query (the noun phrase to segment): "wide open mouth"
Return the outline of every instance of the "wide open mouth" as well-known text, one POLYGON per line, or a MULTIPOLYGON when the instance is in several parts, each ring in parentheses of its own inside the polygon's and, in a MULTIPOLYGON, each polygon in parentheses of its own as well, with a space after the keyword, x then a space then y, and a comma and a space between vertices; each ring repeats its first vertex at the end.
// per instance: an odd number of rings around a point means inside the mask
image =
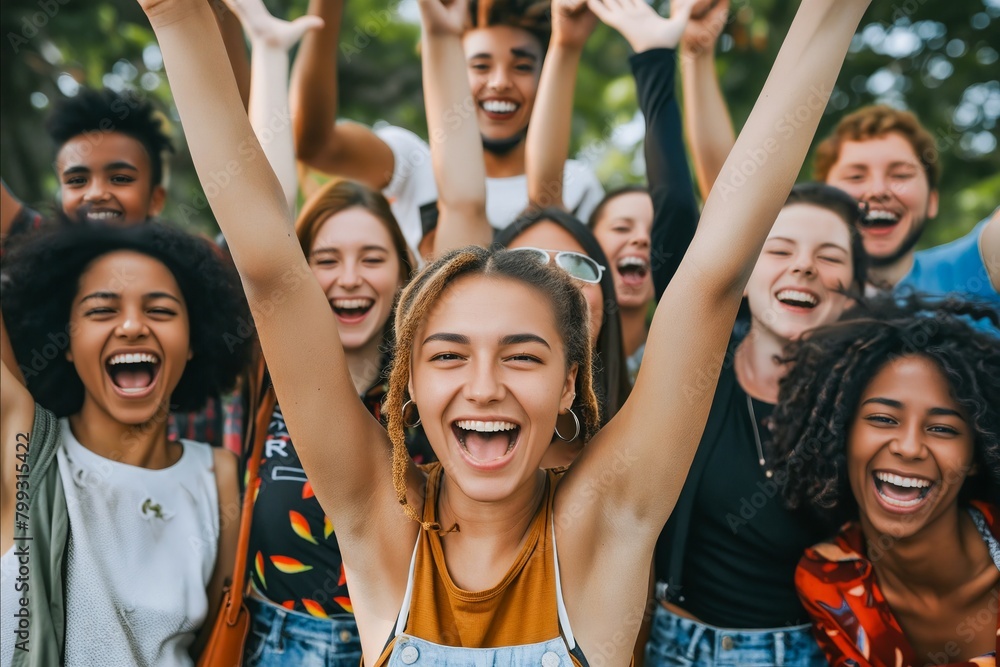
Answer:
POLYGON ((363 320, 368 313, 374 306, 375 300, 370 298, 345 298, 331 300, 331 305, 336 316, 342 321, 349 323, 354 323, 363 320))
POLYGON ((154 354, 145 352, 137 353, 122 353, 114 355, 105 362, 106 371, 113 384, 124 394, 141 394, 147 390, 155 383, 162 365, 159 357, 154 354))
POLYGON ((811 292, 795 289, 786 289, 778 290, 775 296, 776 299, 787 306, 809 310, 813 309, 819 305, 820 301, 819 297, 811 292))
POLYGON ((492 118, 500 120, 510 118, 517 112, 521 105, 511 100, 488 99, 479 102, 479 106, 492 118))
POLYGON ((911 509, 921 504, 926 498, 936 483, 920 477, 905 477, 889 472, 877 471, 871 474, 877 494, 889 506, 904 509, 911 509))
POLYGON ((464 452, 476 463, 488 464, 504 458, 514 450, 518 441, 520 427, 512 422, 496 421, 456 420, 452 425, 452 430, 464 452))
POLYGON ((616 266, 617 272, 621 277, 623 282, 628 285, 640 285, 646 278, 649 273, 649 262, 639 257, 629 256, 621 258, 616 266))
POLYGON ((887 231, 899 223, 900 216, 892 211, 884 210, 870 210, 862 221, 861 225, 865 228, 871 230, 876 230, 887 231))

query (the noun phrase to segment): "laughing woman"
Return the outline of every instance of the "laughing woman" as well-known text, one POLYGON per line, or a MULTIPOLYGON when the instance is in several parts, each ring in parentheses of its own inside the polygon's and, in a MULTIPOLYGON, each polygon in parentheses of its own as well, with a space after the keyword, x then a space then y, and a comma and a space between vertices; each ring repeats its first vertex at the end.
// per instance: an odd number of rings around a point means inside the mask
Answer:
MULTIPOLYGON (((242 178, 215 192, 210 201, 228 240, 257 320, 261 343, 290 432, 319 500, 337 528, 366 665, 399 665, 483 662, 586 664, 586 655, 607 665, 628 665, 646 600, 649 564, 655 540, 674 503, 699 439, 744 287, 764 239, 801 166, 821 111, 804 102, 810 86, 831 89, 850 40, 868 3, 864 0, 804 0, 761 98, 733 151, 736 157, 769 139, 785 113, 809 114, 762 171, 735 192, 710 197, 697 235, 663 298, 651 328, 643 369, 625 406, 595 437, 567 473, 539 470, 560 413, 567 413, 577 394, 585 397, 580 423, 584 437, 593 432, 598 418, 591 380, 587 303, 570 277, 540 253, 466 248, 449 253, 419 274, 402 293, 396 316, 396 352, 385 406, 389 435, 359 401, 339 341, 338 324, 325 296, 310 275, 278 183, 266 162, 246 163, 242 178), (421 471, 405 454, 404 423, 416 423, 415 408, 440 464, 421 471)), ((210 8, 201 0, 147 0, 142 3, 156 32, 198 172, 204 179, 238 154, 241 141, 254 143, 210 8)), ((466 3, 423 1, 423 58, 460 58, 466 3)))
POLYGON ((17 511, 14 545, 2 558, 3 645, 2 665, 192 665, 211 625, 235 556, 239 506, 236 459, 229 453, 198 442, 167 440, 168 409, 198 410, 208 396, 230 389, 247 359, 247 345, 236 336, 224 336, 247 315, 236 281, 207 242, 156 223, 129 228, 82 227, 54 232, 24 242, 5 259, 4 310, 15 352, 32 365, 24 367, 27 389, 2 366, 3 535, 10 536, 17 511), (16 605, 24 609, 31 625, 22 651, 10 640, 16 605), (14 578, 26 557, 29 577, 27 590, 14 578))
POLYGON ((776 446, 782 476, 788 479, 784 497, 794 507, 805 507, 832 526, 848 520, 834 540, 808 548, 796 572, 796 587, 814 622, 816 636, 830 664, 839 667, 919 667, 925 665, 996 665, 1000 626, 997 608, 1000 585, 1000 512, 995 504, 1000 484, 1000 347, 993 336, 971 328, 962 314, 998 321, 998 313, 954 304, 928 306, 890 301, 837 325, 816 331, 789 353, 795 365, 781 388, 776 446))

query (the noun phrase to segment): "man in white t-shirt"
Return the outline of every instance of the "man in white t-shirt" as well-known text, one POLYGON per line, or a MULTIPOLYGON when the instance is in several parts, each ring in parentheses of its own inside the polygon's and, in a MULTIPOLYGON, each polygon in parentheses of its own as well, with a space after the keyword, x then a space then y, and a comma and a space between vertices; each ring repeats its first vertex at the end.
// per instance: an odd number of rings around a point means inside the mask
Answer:
MULTIPOLYGON (((297 155, 307 166, 322 172, 355 179, 383 192, 390 203, 409 245, 416 251, 427 227, 434 227, 437 194, 431 167, 429 146, 419 136, 403 128, 388 126, 374 131, 359 124, 330 122, 336 118, 338 100, 336 58, 344 0, 311 0, 310 12, 325 19, 325 27, 305 35, 292 73, 291 100, 297 155)), ((489 26, 469 29, 463 38, 474 107, 454 110, 456 123, 474 111, 482 134, 487 182, 487 215, 493 228, 501 229, 509 225, 528 204, 525 170, 525 136, 534 103, 548 36, 547 30, 516 27, 488 19, 489 26)), ((592 169, 577 161, 566 161, 562 197, 567 209, 585 221, 603 196, 603 190, 592 169)))

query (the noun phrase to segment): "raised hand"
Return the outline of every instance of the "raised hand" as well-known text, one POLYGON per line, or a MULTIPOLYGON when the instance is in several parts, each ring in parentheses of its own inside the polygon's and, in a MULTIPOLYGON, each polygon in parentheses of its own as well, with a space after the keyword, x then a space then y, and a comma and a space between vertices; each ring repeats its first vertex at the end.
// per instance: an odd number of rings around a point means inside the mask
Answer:
POLYGON ((701 14, 693 13, 683 34, 681 43, 684 53, 697 57, 705 53, 713 53, 718 39, 729 20, 730 0, 718 0, 701 14))
POLYGON ((649 5, 643 0, 587 0, 587 5, 602 21, 622 34, 637 54, 655 48, 675 49, 681 39, 690 18, 695 0, 672 0, 670 18, 663 18, 649 5))
POLYGON ((468 21, 468 0, 419 0, 419 4, 424 31, 430 35, 451 35, 460 37, 466 28, 468 21))
POLYGON ((261 0, 226 0, 227 6, 236 14, 244 28, 253 47, 264 46, 289 51, 303 36, 308 31, 322 28, 324 24, 323 18, 310 15, 302 16, 289 22, 275 17, 270 14, 261 0))
POLYGON ((551 9, 552 23, 552 44, 558 46, 574 49, 581 50, 596 26, 598 21, 593 12, 589 9, 585 0, 553 0, 551 9))

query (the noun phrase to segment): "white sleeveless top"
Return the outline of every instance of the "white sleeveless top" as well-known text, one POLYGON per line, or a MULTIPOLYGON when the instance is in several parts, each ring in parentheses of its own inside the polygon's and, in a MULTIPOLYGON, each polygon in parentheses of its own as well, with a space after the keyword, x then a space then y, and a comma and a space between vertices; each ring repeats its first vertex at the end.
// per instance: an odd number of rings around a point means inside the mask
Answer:
POLYGON ((219 533, 219 506, 211 446, 184 440, 182 457, 173 465, 163 470, 151 470, 116 462, 93 453, 75 439, 65 418, 60 422, 63 444, 57 454, 59 469, 66 495, 70 526, 66 581, 67 612, 65 655, 67 666, 174 666, 194 664, 187 651, 208 615, 207 589, 215 565, 219 533))

